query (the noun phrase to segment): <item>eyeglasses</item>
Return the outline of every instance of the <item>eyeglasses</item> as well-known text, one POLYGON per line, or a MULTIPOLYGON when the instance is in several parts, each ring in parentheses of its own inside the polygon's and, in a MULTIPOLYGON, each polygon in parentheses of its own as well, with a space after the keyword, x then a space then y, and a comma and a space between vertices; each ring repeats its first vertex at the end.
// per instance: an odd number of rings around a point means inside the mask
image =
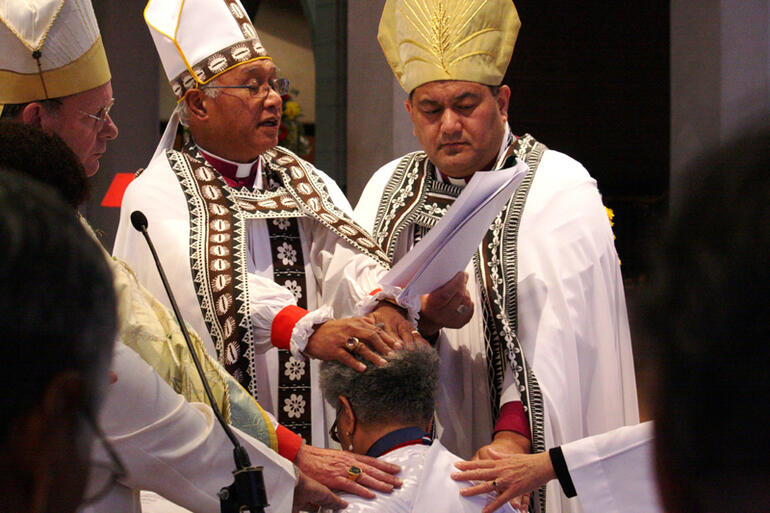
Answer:
MULTIPOLYGON (((94 114, 84 111, 80 109, 77 109, 80 113, 96 121, 99 128, 103 127, 106 123, 109 117, 110 112, 115 103, 115 99, 113 97, 106 106, 102 107, 94 114)), ((64 105, 60 98, 53 98, 49 100, 60 105, 64 105)))
POLYGON ((113 97, 108 104, 99 109, 99 110, 96 114, 92 114, 81 110, 79 111, 88 117, 93 119, 97 121, 100 125, 104 125, 107 121, 111 110, 115 103, 115 99, 113 97))
POLYGON ((250 92, 250 96, 256 99, 263 99, 267 97, 271 91, 275 91, 280 97, 289 93, 289 80, 284 78, 277 78, 275 79, 271 79, 265 84, 253 85, 211 86, 204 86, 199 89, 248 89, 250 92))
POLYGON ((104 497, 112 488, 118 480, 126 475, 126 470, 117 454, 108 442, 105 436, 88 412, 82 411, 82 415, 85 420, 85 425, 93 432, 94 446, 91 453, 107 461, 94 461, 93 455, 89 465, 88 480, 83 495, 81 505, 92 504, 104 497))

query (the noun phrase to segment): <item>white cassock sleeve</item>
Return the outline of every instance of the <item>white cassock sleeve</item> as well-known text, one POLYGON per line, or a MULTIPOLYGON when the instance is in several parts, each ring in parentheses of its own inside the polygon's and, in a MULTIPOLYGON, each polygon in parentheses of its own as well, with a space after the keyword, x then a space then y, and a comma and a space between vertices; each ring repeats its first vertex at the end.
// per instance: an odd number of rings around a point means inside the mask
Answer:
MULTIPOLYGON (((288 306, 295 306, 297 301, 293 293, 286 288, 265 277, 250 272, 248 275, 249 311, 251 317, 254 342, 253 346, 257 353, 263 353, 274 347, 272 335, 273 322, 277 315, 288 306)), ((325 322, 333 317, 333 308, 322 306, 317 309, 309 311, 306 315, 297 321, 291 333, 290 344, 290 350, 296 358, 304 358, 301 354, 313 332, 313 326, 325 322)))
POLYGON ((311 252, 311 260, 319 291, 324 304, 333 306, 335 318, 351 317, 357 314, 356 305, 373 291, 379 287, 379 280, 387 271, 373 259, 354 248, 346 241, 335 234, 319 225, 319 230, 314 233, 314 240, 311 252))
MULTIPOLYGON (((315 326, 333 318, 347 317, 354 314, 356 303, 377 287, 378 280, 385 271, 379 264, 353 247, 344 240, 312 218, 300 218, 300 225, 306 262, 311 272, 306 277, 309 291, 317 291, 317 306, 296 322, 291 332, 290 348, 295 357, 302 358, 301 353, 305 348, 315 326)), ((257 272, 249 272, 249 300, 256 351, 261 352, 268 351, 275 343, 273 322, 285 307, 297 305, 297 301, 292 291, 257 272)), ((316 170, 327 186, 331 199, 341 210, 350 216, 352 210, 346 198, 335 182, 321 171, 316 170)), ((262 253, 262 248, 252 247, 252 254, 262 253)), ((249 243, 258 243, 256 239, 249 243)))
POLYGON ((623 427, 601 434, 578 440, 561 446, 562 451, 573 483, 584 511, 589 512, 616 513, 663 513, 653 470, 653 422, 646 422, 638 425, 623 427))
MULTIPOLYGON (((232 483, 234 466, 232 445, 208 406, 200 403, 188 403, 181 395, 177 394, 132 350, 117 342, 111 368, 118 376, 117 382, 109 386, 99 417, 99 421, 109 443, 115 450, 127 470, 127 476, 120 482, 128 488, 151 490, 196 513, 218 513, 220 509, 217 493, 219 489, 232 483)), ((271 511, 290 511, 296 479, 293 464, 257 440, 233 428, 234 432, 249 454, 252 465, 263 466, 264 480, 271 511)), ((126 494, 115 493, 85 511, 96 513, 133 510, 127 504, 115 504, 126 494)), ((110 457, 95 443, 94 461, 108 462, 110 457)))

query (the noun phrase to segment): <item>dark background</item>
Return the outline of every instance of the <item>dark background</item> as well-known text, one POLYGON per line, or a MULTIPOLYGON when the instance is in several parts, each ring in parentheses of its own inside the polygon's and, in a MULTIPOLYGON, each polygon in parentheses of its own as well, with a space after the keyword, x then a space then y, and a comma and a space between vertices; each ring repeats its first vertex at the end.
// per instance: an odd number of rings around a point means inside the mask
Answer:
POLYGON ((626 279, 632 281, 643 279, 646 268, 640 256, 664 216, 670 173, 670 138, 669 1, 572 3, 553 1, 517 1, 516 5, 523 23, 505 82, 513 89, 508 115, 515 134, 529 133, 552 149, 565 153, 582 163, 597 181, 605 204, 615 211, 616 244, 626 279))

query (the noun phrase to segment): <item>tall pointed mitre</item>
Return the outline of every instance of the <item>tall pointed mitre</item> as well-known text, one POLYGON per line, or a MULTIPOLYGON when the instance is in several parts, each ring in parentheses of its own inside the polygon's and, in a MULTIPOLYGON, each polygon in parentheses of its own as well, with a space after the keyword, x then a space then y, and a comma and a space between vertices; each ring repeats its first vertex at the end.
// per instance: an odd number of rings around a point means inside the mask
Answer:
POLYGON ((0 104, 13 104, 66 96, 86 91, 102 85, 111 79, 109 68, 99 29, 90 0, 16 0, 0 2, 0 104))
POLYGON ((161 61, 173 91, 178 100, 182 99, 187 91, 209 82, 221 74, 237 66, 260 59, 270 58, 261 43, 257 33, 241 3, 237 0, 149 0, 145 8, 144 16, 151 33, 161 61))
POLYGON ((387 0, 383 12, 379 27, 378 39, 388 62, 405 91, 409 93, 419 86, 436 80, 452 80, 471 81, 489 85, 500 85, 510 61, 520 26, 518 14, 512 0, 387 0))

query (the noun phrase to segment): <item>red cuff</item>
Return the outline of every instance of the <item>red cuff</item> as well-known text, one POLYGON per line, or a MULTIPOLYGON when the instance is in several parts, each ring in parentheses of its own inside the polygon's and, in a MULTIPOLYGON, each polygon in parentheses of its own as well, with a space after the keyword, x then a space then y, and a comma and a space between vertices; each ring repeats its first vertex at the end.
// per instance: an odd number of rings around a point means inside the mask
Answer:
POLYGON ((298 321, 308 313, 308 311, 300 307, 293 305, 289 305, 282 309, 275 317, 272 323, 271 330, 271 341, 272 345, 281 349, 289 350, 291 337, 294 327, 298 321))
POLYGON ((382 291, 382 289, 381 288, 377 288, 373 290, 368 294, 371 296, 373 296, 382 291))
POLYGON ((501 409, 499 417, 494 429, 494 434, 500 431, 513 431, 531 440, 531 434, 528 417, 525 412, 521 401, 512 401, 504 404, 501 409))
POLYGON ((279 424, 276 429, 276 434, 278 441, 278 453, 285 458, 293 462, 303 441, 301 436, 297 434, 285 427, 279 424))

